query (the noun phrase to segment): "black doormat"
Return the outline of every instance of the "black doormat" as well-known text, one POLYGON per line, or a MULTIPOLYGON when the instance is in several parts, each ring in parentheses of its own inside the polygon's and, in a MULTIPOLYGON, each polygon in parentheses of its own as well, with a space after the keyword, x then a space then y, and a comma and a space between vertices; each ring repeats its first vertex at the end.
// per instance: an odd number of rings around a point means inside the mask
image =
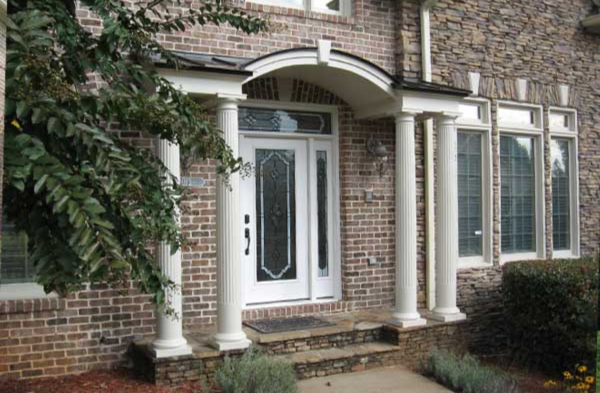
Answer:
POLYGON ((333 326, 334 324, 324 320, 310 316, 305 317, 279 318, 257 320, 244 322, 245 325, 261 333, 276 333, 290 331, 301 330, 324 327, 333 326))

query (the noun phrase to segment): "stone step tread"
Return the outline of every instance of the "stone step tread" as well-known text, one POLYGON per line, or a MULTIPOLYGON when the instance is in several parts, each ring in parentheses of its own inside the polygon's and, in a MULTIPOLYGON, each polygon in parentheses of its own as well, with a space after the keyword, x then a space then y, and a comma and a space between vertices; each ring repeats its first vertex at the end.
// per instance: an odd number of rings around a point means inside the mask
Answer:
POLYGON ((290 354, 275 355, 276 359, 293 364, 309 364, 361 356, 397 351, 398 347, 392 344, 380 342, 372 342, 370 343, 349 345, 341 348, 331 348, 298 352, 290 354))
POLYGON ((376 330, 382 328, 383 324, 378 322, 362 321, 354 323, 344 322, 346 323, 341 323, 339 322, 332 326, 303 330, 282 332, 278 333, 261 334, 247 327, 244 330, 249 338, 254 342, 260 344, 264 344, 311 338, 341 334, 345 334, 370 330, 376 330))

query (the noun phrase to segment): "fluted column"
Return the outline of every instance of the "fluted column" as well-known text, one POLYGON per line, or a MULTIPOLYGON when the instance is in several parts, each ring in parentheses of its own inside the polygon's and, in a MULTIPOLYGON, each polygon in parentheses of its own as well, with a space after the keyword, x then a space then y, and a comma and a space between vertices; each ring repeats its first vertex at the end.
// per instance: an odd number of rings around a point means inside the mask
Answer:
MULTIPOLYGON (((219 176, 217 182, 216 201, 217 209, 217 332, 214 337, 214 345, 220 350, 230 350, 247 348, 250 343, 242 329, 242 263, 241 254, 242 250, 241 233, 240 198, 240 183, 239 174, 235 173, 230 175, 228 182, 224 181, 223 177, 219 176)), ((219 97, 217 109, 217 126, 223 133, 223 137, 235 156, 239 156, 238 113, 238 97, 219 97)))
POLYGON ((446 322, 465 319, 466 315, 461 313, 456 304, 457 291, 458 241, 458 195, 457 172, 457 130, 454 117, 444 116, 437 119, 437 147, 436 190, 437 194, 436 203, 436 304, 431 318, 446 322))
POLYGON ((395 120, 396 134, 395 202, 396 260, 396 273, 395 282, 396 300, 395 309, 391 323, 401 327, 409 327, 425 325, 426 321, 422 319, 417 309, 417 219, 416 196, 415 129, 415 114, 409 113, 403 113, 396 116, 395 120))
MULTIPOLYGON (((159 242, 156 246, 156 257, 158 265, 163 273, 176 285, 166 290, 166 302, 175 315, 167 315, 163 312, 157 313, 157 329, 155 338, 152 343, 152 348, 158 358, 186 355, 193 352, 183 336, 182 325, 182 295, 181 286, 182 282, 181 251, 179 250, 172 254, 170 245, 165 242, 159 242)), ((158 156, 166 167, 175 178, 180 179, 180 147, 165 140, 158 139, 158 156)))

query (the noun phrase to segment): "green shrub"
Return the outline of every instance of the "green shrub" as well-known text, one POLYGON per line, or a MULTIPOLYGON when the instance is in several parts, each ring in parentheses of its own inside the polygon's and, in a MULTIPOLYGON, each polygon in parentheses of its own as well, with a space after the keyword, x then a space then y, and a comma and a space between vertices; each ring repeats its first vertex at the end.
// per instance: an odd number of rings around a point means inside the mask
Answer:
POLYGON ((503 292, 506 327, 511 349, 515 359, 525 365, 552 373, 559 372, 575 364, 584 364, 592 368, 595 362, 596 332, 596 312, 598 285, 598 263, 588 259, 574 260, 535 261, 524 263, 512 263, 505 266, 503 277, 503 292))
POLYGON ((474 357, 470 355, 459 356, 447 351, 434 350, 430 352, 426 361, 422 363, 422 367, 425 374, 445 386, 455 391, 465 393, 515 393, 519 391, 516 382, 507 374, 495 369, 481 365, 479 361, 474 357))
POLYGON ((297 384, 293 367, 289 364, 277 361, 270 357, 254 349, 250 348, 241 357, 235 358, 226 357, 223 366, 216 371, 215 379, 223 393, 297 393, 297 384))

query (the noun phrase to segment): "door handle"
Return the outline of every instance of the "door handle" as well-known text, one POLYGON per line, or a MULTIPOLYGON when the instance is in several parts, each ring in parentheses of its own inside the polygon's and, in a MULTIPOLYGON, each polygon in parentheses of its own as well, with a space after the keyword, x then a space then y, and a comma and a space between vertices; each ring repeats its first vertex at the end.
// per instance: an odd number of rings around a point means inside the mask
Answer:
POLYGON ((245 237, 247 240, 247 246, 245 251, 245 255, 249 255, 250 253, 250 240, 251 242, 250 234, 250 230, 249 228, 245 228, 245 237))

